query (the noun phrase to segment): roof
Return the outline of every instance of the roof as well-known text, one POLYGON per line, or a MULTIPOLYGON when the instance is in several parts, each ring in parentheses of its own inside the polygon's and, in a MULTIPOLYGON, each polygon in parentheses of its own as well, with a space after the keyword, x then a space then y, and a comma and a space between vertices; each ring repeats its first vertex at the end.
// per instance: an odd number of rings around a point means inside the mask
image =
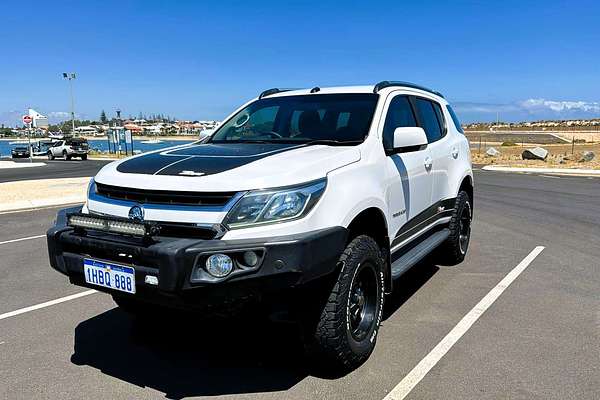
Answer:
POLYGON ((328 87, 320 87, 301 89, 295 89, 275 88, 266 90, 260 94, 259 98, 268 97, 274 97, 296 95, 302 95, 314 93, 323 94, 356 93, 381 93, 387 90, 388 91, 403 89, 420 93, 425 93, 428 95, 433 95, 440 98, 444 98, 442 94, 438 92, 422 86, 408 82, 394 81, 382 81, 375 85, 348 86, 328 87))

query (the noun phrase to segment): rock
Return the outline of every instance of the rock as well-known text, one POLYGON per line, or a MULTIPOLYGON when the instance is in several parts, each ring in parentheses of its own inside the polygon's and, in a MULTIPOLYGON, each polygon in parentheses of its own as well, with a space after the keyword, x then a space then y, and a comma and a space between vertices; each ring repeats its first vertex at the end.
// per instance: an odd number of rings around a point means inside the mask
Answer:
POLYGON ((580 162, 587 162, 592 161, 595 157, 595 153, 592 151, 584 151, 581 158, 580 162))
POLYGON ((501 155, 501 152, 494 148, 495 147, 491 147, 486 151, 486 155, 489 157, 497 157, 501 155))
POLYGON ((540 147, 536 147, 536 148, 524 150, 522 154, 522 158, 525 160, 543 160, 545 161, 548 155, 548 151, 545 149, 540 147))

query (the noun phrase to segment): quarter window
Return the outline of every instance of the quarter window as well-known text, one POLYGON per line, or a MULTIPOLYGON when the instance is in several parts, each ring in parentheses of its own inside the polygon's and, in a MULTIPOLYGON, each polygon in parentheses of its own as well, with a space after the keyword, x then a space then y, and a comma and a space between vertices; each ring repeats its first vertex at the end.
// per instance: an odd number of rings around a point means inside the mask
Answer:
POLYGON ((416 104, 417 108, 420 118, 422 124, 429 142, 430 143, 434 142, 438 140, 442 137, 442 133, 435 110, 434 110, 432 102, 428 100, 420 98, 416 98, 416 104))
POLYGON ((454 111, 450 105, 447 105, 446 107, 453 121, 455 127, 460 133, 464 134, 464 132, 459 120, 457 116, 454 111))
POLYGON ((383 142, 385 150, 393 148, 393 143, 394 139, 393 137, 395 129, 399 127, 416 127, 417 123, 407 96, 396 96, 391 101, 388 109, 383 131, 383 142))

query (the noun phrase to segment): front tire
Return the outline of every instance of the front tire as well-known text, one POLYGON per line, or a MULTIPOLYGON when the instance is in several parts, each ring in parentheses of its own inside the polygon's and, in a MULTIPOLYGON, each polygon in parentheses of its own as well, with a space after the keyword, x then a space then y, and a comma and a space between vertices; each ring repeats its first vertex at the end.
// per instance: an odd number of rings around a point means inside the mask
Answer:
POLYGON ((455 265, 461 263, 465 257, 469 246, 471 230, 472 214, 471 200, 469 196, 465 191, 460 191, 457 197, 454 210, 449 224, 450 236, 440 246, 437 250, 437 261, 443 265, 455 265))
POLYGON ((82 161, 87 160, 88 155, 87 157, 87 155, 82 155, 81 158, 82 161))
POLYGON ((54 156, 50 150, 47 154, 48 158, 48 160, 54 160, 54 156))
POLYGON ((309 338, 309 351, 319 365, 329 371, 351 371, 367 360, 374 348, 382 316, 384 297, 384 261, 377 243, 370 237, 362 235, 352 240, 341 255, 339 261, 341 269, 317 322, 309 338))

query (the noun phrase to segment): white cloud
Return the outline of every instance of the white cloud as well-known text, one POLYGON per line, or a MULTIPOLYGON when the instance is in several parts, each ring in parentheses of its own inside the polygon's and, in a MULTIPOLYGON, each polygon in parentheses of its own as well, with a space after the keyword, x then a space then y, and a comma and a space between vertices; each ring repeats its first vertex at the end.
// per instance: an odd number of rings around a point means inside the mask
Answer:
POLYGON ((451 103, 456 112, 470 113, 498 113, 519 111, 519 107, 514 104, 500 104, 486 103, 464 102, 451 103))
POLYGON ((525 110, 533 113, 547 111, 552 111, 557 113, 568 112, 575 112, 596 113, 600 112, 600 102, 570 101, 556 101, 541 99, 528 99, 519 103, 519 105, 525 110))
POLYGON ((466 122, 475 121, 490 121, 498 118, 504 121, 516 121, 546 119, 581 119, 596 118, 600 117, 600 102, 588 102, 579 100, 571 101, 562 101, 548 100, 541 98, 531 98, 526 100, 503 104, 468 102, 453 102, 452 104, 461 119, 466 122))
POLYGON ((48 117, 53 118, 66 118, 70 117, 70 113, 62 111, 53 111, 55 112, 50 112, 48 115, 48 117))

